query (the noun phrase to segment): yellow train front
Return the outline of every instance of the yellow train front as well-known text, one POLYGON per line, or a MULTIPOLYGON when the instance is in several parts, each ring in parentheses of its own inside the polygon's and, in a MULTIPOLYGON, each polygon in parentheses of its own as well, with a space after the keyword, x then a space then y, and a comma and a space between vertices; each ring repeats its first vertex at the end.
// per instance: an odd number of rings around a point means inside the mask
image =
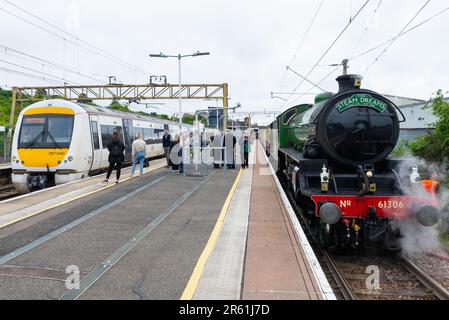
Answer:
MULTIPOLYGON (((121 112, 101 107, 85 105, 63 100, 48 100, 32 104, 20 113, 13 137, 12 150, 12 182, 20 194, 82 179, 102 171, 108 167, 108 155, 107 144, 111 140, 113 131, 118 131, 127 148, 125 154, 125 162, 131 162, 131 145, 136 134, 140 133, 146 142, 148 159, 163 156, 162 137, 164 130, 168 130, 172 135, 179 134, 178 124, 173 122, 135 114, 121 112)), ((182 131, 192 131, 192 126, 183 125, 182 131)))

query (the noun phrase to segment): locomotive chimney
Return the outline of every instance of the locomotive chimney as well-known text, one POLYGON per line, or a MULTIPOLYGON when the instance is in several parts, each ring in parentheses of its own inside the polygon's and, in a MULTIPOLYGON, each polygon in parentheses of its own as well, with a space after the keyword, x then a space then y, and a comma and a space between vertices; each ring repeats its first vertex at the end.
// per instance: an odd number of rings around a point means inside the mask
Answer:
POLYGON ((336 80, 339 84, 339 93, 346 91, 357 89, 360 89, 361 85, 361 81, 363 77, 359 75, 349 74, 351 75, 343 75, 339 76, 336 80))

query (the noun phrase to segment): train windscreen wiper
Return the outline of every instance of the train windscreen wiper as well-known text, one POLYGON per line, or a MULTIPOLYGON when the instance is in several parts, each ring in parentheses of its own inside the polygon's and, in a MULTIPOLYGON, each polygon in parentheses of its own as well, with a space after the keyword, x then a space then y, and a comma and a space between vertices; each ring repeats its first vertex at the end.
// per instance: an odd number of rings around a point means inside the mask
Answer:
POLYGON ((61 148, 61 147, 54 138, 52 134, 51 135, 50 131, 47 132, 48 137, 50 137, 56 148, 61 148))
POLYGON ((39 138, 45 134, 45 130, 42 130, 27 146, 24 148, 28 148, 27 149, 32 147, 38 140, 39 138))

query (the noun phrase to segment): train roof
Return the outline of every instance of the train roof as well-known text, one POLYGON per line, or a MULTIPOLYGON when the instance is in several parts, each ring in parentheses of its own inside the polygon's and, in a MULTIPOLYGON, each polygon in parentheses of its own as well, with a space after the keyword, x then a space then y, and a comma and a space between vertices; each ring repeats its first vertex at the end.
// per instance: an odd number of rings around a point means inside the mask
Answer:
MULTIPOLYGON (((125 117, 129 119, 138 120, 143 120, 157 122, 169 125, 177 125, 180 123, 172 121, 155 117, 142 115, 135 113, 129 112, 125 112, 108 108, 107 107, 95 106, 78 103, 75 103, 84 109, 89 113, 92 113, 100 115, 109 115, 114 116, 125 117)), ((189 127, 193 127, 192 125, 183 123, 183 126, 189 127)))
MULTIPOLYGON (((141 120, 161 123, 163 124, 176 126, 180 123, 172 121, 154 117, 150 116, 146 116, 135 113, 129 112, 125 112, 104 107, 92 105, 88 105, 80 103, 74 101, 70 101, 61 99, 51 99, 37 102, 29 106, 22 110, 23 113, 30 109, 35 107, 60 105, 78 109, 80 108, 90 114, 109 116, 114 116, 128 119, 133 120, 141 120)), ((183 127, 192 128, 193 125, 183 123, 183 127)))

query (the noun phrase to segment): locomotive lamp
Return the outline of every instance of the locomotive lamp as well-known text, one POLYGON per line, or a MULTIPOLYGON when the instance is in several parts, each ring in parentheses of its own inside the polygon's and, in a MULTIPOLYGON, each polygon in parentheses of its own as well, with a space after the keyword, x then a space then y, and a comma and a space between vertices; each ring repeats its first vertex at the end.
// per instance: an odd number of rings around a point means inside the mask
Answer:
POLYGON ((323 192, 327 192, 329 188, 329 171, 326 166, 327 165, 323 164, 322 173, 320 174, 321 184, 321 191, 323 192))
POLYGON ((412 172, 410 176, 410 183, 413 184, 419 183, 421 180, 420 175, 418 171, 418 167, 419 166, 416 165, 412 166, 412 172))
POLYGON ((371 178, 373 178, 374 174, 374 170, 372 169, 368 169, 366 172, 366 176, 368 177, 369 181, 369 190, 371 193, 375 193, 377 189, 376 183, 372 181, 371 182, 371 178))

